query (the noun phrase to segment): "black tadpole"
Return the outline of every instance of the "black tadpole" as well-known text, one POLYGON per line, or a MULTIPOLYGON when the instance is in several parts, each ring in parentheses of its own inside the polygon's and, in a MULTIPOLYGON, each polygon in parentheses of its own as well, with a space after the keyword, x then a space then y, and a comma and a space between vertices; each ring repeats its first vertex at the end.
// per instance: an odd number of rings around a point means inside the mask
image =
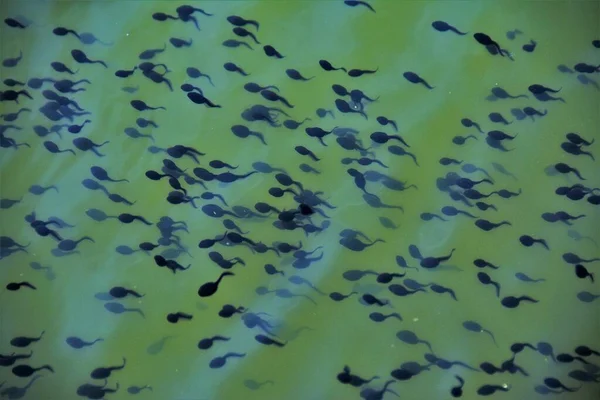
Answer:
POLYGON ((223 278, 227 276, 234 276, 235 274, 231 272, 223 272, 216 281, 212 282, 208 282, 204 284, 200 287, 198 291, 198 295, 201 297, 207 297, 211 296, 217 292, 220 283, 223 278))

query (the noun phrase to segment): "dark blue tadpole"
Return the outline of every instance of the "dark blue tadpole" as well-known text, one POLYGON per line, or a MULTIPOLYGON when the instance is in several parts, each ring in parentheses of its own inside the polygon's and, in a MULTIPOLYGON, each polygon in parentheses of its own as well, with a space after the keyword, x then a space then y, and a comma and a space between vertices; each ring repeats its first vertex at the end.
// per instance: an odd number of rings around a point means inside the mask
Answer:
POLYGON ((465 35, 469 32, 465 33, 458 30, 458 29, 451 25, 446 22, 439 20, 435 20, 437 21, 432 22, 431 26, 437 31, 440 32, 446 32, 448 31, 453 32, 459 35, 465 35))

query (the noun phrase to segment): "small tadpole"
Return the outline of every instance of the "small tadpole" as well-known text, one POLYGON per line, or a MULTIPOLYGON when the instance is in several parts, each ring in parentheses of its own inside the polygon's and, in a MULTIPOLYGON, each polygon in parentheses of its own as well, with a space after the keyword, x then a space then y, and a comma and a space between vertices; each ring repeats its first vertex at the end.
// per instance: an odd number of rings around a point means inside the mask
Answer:
POLYGON ((462 388, 463 388, 465 382, 463 378, 459 375, 455 375, 455 377, 458 381, 460 385, 452 387, 451 392, 452 397, 457 398, 462 396, 463 392, 462 388))

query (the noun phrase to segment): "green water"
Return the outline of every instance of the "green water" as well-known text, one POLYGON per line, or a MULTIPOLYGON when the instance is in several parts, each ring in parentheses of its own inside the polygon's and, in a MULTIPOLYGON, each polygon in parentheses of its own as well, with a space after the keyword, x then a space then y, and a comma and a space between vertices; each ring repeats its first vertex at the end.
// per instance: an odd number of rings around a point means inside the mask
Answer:
MULTIPOLYGON (((52 139, 61 149, 72 148, 73 135, 37 137, 31 127, 53 125, 38 110, 45 102, 40 90, 26 88, 35 99, 0 103, 1 115, 26 107, 33 109, 13 123, 23 129, 4 134, 32 148, 1 149, 1 197, 23 201, 0 212, 0 233, 31 246, 0 261, 1 283, 29 281, 38 289, 1 293, 0 353, 29 352, 9 346, 11 337, 45 335, 32 346, 31 366, 53 365, 55 374, 44 371, 26 395, 27 399, 75 399, 78 385, 93 382, 88 374, 99 366, 119 365, 125 356, 128 366, 110 376, 108 387, 121 386, 106 399, 129 399, 126 387, 152 385, 136 397, 146 399, 261 399, 336 400, 360 398, 358 390, 335 379, 345 364, 361 377, 381 376, 372 387, 381 388, 392 370, 411 360, 424 364, 425 345, 406 345, 394 336, 398 330, 411 330, 431 344, 437 356, 477 366, 486 360, 496 365, 511 357, 512 342, 551 343, 556 353, 572 353, 577 345, 600 348, 600 300, 585 304, 575 295, 583 290, 599 295, 598 283, 580 279, 560 256, 569 251, 589 259, 600 254, 591 240, 574 241, 566 232, 572 228, 598 242, 598 209, 584 200, 577 202, 553 194, 556 187, 577 184, 575 176, 546 175, 545 168, 561 160, 581 170, 587 187, 600 187, 599 168, 589 157, 568 155, 559 148, 566 132, 578 132, 587 139, 599 138, 599 91, 556 69, 558 64, 600 63, 590 40, 599 38, 600 3, 596 1, 444 1, 372 1, 377 13, 347 7, 340 1, 245 1, 193 2, 215 16, 198 16, 202 31, 178 21, 156 22, 150 16, 156 11, 171 14, 180 3, 168 1, 71 2, 1 1, 1 18, 23 15, 35 23, 24 30, 1 26, 1 59, 24 55, 17 68, 0 67, 1 77, 24 81, 33 77, 87 78, 93 83, 72 97, 92 115, 79 136, 110 143, 100 148, 102 159, 90 152, 50 154, 41 143, 52 139), (168 109, 140 113, 160 126, 138 130, 153 135, 156 146, 189 145, 205 153, 201 166, 216 158, 239 166, 235 173, 249 172, 257 160, 280 168, 338 208, 326 211, 332 224, 325 232, 306 238, 301 230, 281 231, 261 219, 235 219, 250 238, 264 243, 301 241, 308 251, 323 245, 323 259, 304 270, 293 269, 290 255, 252 254, 248 248, 215 246, 226 258, 242 257, 248 266, 236 266, 214 296, 200 300, 196 290, 222 272, 196 244, 225 231, 220 221, 186 204, 173 206, 164 199, 171 189, 166 181, 152 182, 143 175, 148 169, 160 170, 164 154, 149 154, 150 139, 132 139, 123 133, 141 115, 128 104, 133 98, 168 109), (398 192, 370 182, 366 187, 386 204, 401 205, 405 210, 369 208, 339 159, 359 156, 342 149, 329 134, 326 148, 305 134, 304 126, 353 127, 367 146, 373 131, 393 132, 374 121, 379 114, 395 120, 420 164, 377 147, 376 157, 390 168, 351 166, 361 171, 376 170, 419 188, 398 192), (512 199, 489 198, 499 211, 468 210, 493 222, 508 220, 513 224, 484 233, 467 217, 448 217, 448 222, 420 220, 419 215, 449 205, 467 209, 436 189, 435 181, 451 170, 476 180, 484 175, 466 175, 456 166, 444 167, 437 162, 442 156, 464 160, 491 172, 495 188, 523 192, 512 199), (126 257, 115 252, 115 247, 157 241, 158 229, 142 225, 92 221, 84 212, 93 207, 112 215, 128 212, 155 222, 164 215, 188 222, 190 232, 180 235, 191 256, 182 254, 177 261, 192 268, 173 275, 140 251, 126 257), (239 114, 252 104, 267 104, 262 98, 241 88, 249 81, 276 86, 296 107, 288 111, 294 120, 313 119, 295 131, 244 121, 239 114), (341 278, 350 268, 402 273, 422 283, 434 282, 454 290, 459 301, 431 292, 396 298, 370 275, 355 284, 341 278), (54 239, 38 237, 23 218, 34 210, 40 220, 56 216, 76 226, 59 231, 66 238, 92 237, 96 243, 81 242, 78 254, 53 257, 54 239), (259 329, 246 329, 238 315, 226 320, 217 315, 223 304, 243 305, 252 311, 268 313, 286 347, 264 346, 253 340, 259 329), (268 59, 260 47, 228 49, 220 44, 235 37, 224 17, 234 14, 260 21, 259 40, 278 49, 286 58, 268 59), (353 113, 319 120, 316 108, 335 109, 331 84, 360 89, 379 100, 366 106, 368 121, 353 113), (124 80, 114 76, 114 71, 139 64, 138 53, 166 44, 167 50, 150 61, 167 63, 174 92, 137 74, 124 80), (452 136, 478 133, 459 124, 465 116, 479 122, 484 130, 499 129, 518 135, 505 154, 486 146, 483 136, 460 147, 451 143, 452 136), (525 99, 485 101, 495 84, 514 94, 525 93, 532 82, 560 89, 566 104, 525 99), (146 314, 110 314, 94 295, 120 285, 145 293, 145 298, 121 300, 128 307, 139 307, 146 314), (501 267, 486 271, 501 287, 502 296, 528 295, 540 302, 504 309, 492 288, 477 281, 473 259, 483 258, 501 267), (111 176, 131 183, 103 183, 109 191, 136 202, 133 207, 114 203, 81 185, 93 164, 105 168, 111 176), (307 287, 289 284, 287 278, 295 273, 325 292, 367 292, 392 301, 393 308, 360 305, 356 296, 337 303, 307 287), (514 61, 491 55, 469 35, 436 32, 429 24, 441 18, 466 32, 485 32, 514 54, 514 61), (394 258, 402 254, 412 268, 419 265, 407 252, 412 243, 425 255, 442 256, 457 248, 451 260, 438 269, 400 270, 394 258), (355 229, 386 241, 360 252, 349 251, 337 242, 342 229, 355 229), (509 109, 527 106, 549 111, 547 117, 521 120, 506 127, 490 123, 486 115, 495 111, 514 121, 509 109), (179 88, 184 81, 201 87, 205 96, 224 108, 210 109, 190 102, 179 88), (353 79, 340 72, 324 72, 317 63, 322 57, 337 66, 380 70, 375 74, 353 79), (57 25, 93 34, 112 45, 82 45, 75 37, 51 34, 57 25), (560 210, 587 216, 569 226, 544 221, 539 215, 560 210), (254 293, 258 285, 310 296, 317 305, 304 298, 285 299, 254 293), (264 133, 267 147, 252 137, 241 140, 229 131, 236 123, 264 133), (209 369, 210 360, 229 351, 247 353, 244 359, 230 359, 222 369, 209 369), (517 240, 522 233, 546 239, 551 249, 522 247, 517 240), (69 52, 76 48, 109 65, 76 65, 69 52), (67 336, 105 340, 78 351, 64 344, 67 336), (232 338, 205 351, 197 349, 198 340, 217 334, 232 338), (496 336, 497 347, 488 335, 466 331, 461 323, 474 319, 496 336), (404 71, 416 71, 436 89, 410 84, 401 76, 404 71), (401 313, 403 319, 375 323, 367 316, 373 311, 401 313), (210 75, 215 85, 186 77, 186 67, 195 67, 210 75), (177 311, 193 314, 193 320, 169 325, 164 316, 177 311), (50 62, 61 61, 79 73, 73 77, 52 71, 50 62), (233 61, 251 74, 247 78, 223 70, 224 62, 233 61), (310 148, 322 161, 313 162, 292 150, 297 144, 310 148), (176 49, 167 42, 169 37, 193 38, 192 47, 176 49), (291 67, 314 79, 308 82, 293 81, 284 74, 291 67), (59 187, 39 197, 27 192, 31 184, 59 187), (287 277, 267 275, 262 267, 268 262, 285 271, 287 277), (546 281, 526 284, 513 277, 518 271, 546 281), (274 382, 254 391, 243 385, 247 379, 274 382), (490 163, 502 163, 518 180, 495 172, 490 163), (54 277, 30 267, 31 261, 52 267, 54 277), (397 231, 384 228, 377 219, 383 215, 398 225, 397 231), (297 166, 305 161, 322 174, 304 174, 297 166), (520 49, 531 38, 540 43, 533 54, 520 49), (169 335, 161 351, 149 352, 148 347, 169 335), (504 33, 517 28, 525 33, 510 42, 504 33), (123 86, 140 87, 134 95, 120 90, 123 86)), ((581 363, 561 364, 527 349, 515 359, 531 376, 474 372, 458 367, 444 371, 436 367, 390 387, 404 399, 448 399, 457 373, 465 379, 463 399, 479 398, 475 391, 484 384, 510 385, 510 392, 496 392, 495 399, 545 399, 533 389, 549 376, 573 388, 581 385, 566 375, 581 363)), ((268 188, 279 185, 272 175, 260 174, 226 186, 210 181, 207 188, 224 196, 229 205, 252 207, 261 200, 281 209, 295 206, 289 197, 269 197, 268 188)), ((600 398, 600 385, 586 382, 577 393, 550 396, 582 400, 600 398)), ((0 384, 23 387, 29 379, 12 376, 9 367, 0 367, 0 384)), ((191 172, 197 165, 185 157, 174 162, 191 172)), ((185 185, 197 197, 203 188, 185 185)))

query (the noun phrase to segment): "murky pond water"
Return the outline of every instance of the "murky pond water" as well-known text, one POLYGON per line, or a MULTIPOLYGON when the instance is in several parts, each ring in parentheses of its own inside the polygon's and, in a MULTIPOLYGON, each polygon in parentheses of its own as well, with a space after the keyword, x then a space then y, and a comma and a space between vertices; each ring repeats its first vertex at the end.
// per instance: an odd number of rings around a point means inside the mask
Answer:
POLYGON ((462 379, 462 398, 534 399, 547 397, 584 400, 600 398, 600 354, 600 331, 600 287, 587 274, 597 272, 600 170, 596 160, 599 125, 600 2, 394 1, 359 3, 336 1, 214 1, 182 3, 170 1, 1 1, 2 121, 0 230, 2 234, 0 336, 2 398, 51 399, 97 398, 118 399, 374 399, 399 397, 403 399, 450 399, 462 379), (32 344, 21 338, 42 336, 32 344))

